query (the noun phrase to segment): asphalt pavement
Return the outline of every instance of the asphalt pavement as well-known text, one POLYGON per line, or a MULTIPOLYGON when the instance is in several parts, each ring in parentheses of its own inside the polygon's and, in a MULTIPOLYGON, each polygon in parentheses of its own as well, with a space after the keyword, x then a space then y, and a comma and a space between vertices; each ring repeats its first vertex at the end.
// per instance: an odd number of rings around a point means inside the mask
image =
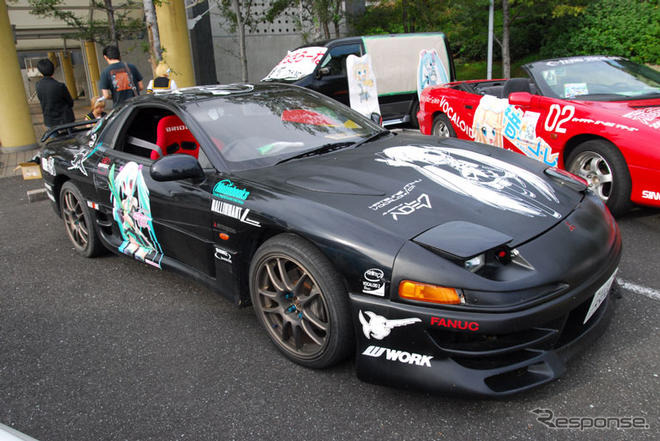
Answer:
POLYGON ((316 371, 300 367, 283 358, 263 333, 251 308, 238 308, 217 294, 184 277, 160 271, 127 258, 109 255, 93 259, 81 258, 70 245, 61 220, 54 213, 48 200, 29 204, 25 191, 42 186, 41 181, 0 178, 0 421, 41 441, 150 440, 483 440, 507 439, 660 440, 660 269, 658 264, 660 237, 660 210, 638 209, 618 221, 623 232, 624 252, 618 276, 620 298, 616 302, 614 319, 606 332, 592 347, 571 362, 566 376, 548 385, 504 400, 470 400, 412 392, 364 383, 355 378, 353 359, 328 370, 316 371), (551 429, 536 419, 533 409, 549 409, 555 417, 643 417, 646 429, 551 429))

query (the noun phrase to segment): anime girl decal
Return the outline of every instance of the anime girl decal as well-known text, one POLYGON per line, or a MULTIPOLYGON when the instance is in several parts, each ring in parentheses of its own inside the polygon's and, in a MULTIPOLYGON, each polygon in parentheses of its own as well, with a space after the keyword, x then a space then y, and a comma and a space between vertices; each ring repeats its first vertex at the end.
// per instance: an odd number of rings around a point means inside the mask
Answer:
POLYGON ((142 174, 142 166, 134 162, 128 162, 121 167, 115 177, 115 163, 111 166, 108 177, 111 194, 111 201, 113 205, 113 215, 124 241, 119 247, 119 251, 151 265, 159 268, 163 255, 162 250, 155 236, 150 209, 149 193, 142 174))
POLYGON ((349 99, 351 108, 367 116, 376 113, 380 114, 380 110, 378 102, 378 94, 376 80, 373 70, 369 53, 361 57, 350 55, 346 58, 346 63, 348 75, 349 99))
POLYGON ((421 94, 425 87, 436 85, 444 84, 450 81, 446 70, 440 59, 439 55, 435 49, 425 49, 420 51, 419 58, 417 80, 417 86, 418 98, 421 98, 421 94))
POLYGON ((503 119, 504 113, 508 104, 508 99, 499 99, 491 95, 484 95, 481 99, 479 105, 475 111, 473 123, 473 132, 475 137, 475 141, 499 147, 503 147, 503 139, 502 135, 503 119))
POLYGON ((549 205, 560 203, 552 187, 541 178, 521 168, 482 154, 467 150, 419 145, 409 145, 384 149, 377 160, 393 166, 411 167, 429 179, 442 186, 459 194, 472 198, 492 207, 521 214, 529 217, 536 216, 562 218, 560 214, 549 205))

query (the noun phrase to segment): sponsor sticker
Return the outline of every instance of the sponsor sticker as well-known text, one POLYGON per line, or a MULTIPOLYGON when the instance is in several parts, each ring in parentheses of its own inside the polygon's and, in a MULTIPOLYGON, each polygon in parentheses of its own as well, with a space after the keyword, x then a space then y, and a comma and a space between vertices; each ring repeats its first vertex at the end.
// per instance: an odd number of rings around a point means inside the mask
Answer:
POLYGON ((41 158, 41 162, 42 168, 45 172, 53 176, 56 176, 56 172, 54 162, 54 157, 51 156, 47 158, 41 158))
POLYGON ((211 210, 216 213, 229 217, 233 218, 247 224, 257 227, 261 227, 260 222, 248 218, 249 212, 250 214, 250 209, 246 209, 242 207, 240 207, 218 200, 213 200, 212 203, 211 210))
POLYGON ((364 334, 367 339, 373 338, 377 340, 382 340, 390 334, 393 328, 407 326, 422 321, 418 318, 412 318, 389 320, 382 316, 378 315, 371 311, 364 311, 364 314, 360 309, 359 314, 359 318, 364 334))
POLYGON ((373 268, 366 270, 363 276, 363 293, 383 297, 385 296, 385 285, 384 274, 383 270, 376 268, 373 268))
POLYGON ((407 364, 426 367, 431 367, 431 361, 434 356, 423 355, 415 353, 411 353, 378 346, 371 345, 362 352, 362 355, 375 358, 379 358, 384 355, 386 360, 407 364))
POLYGON ((430 325, 435 326, 449 328, 463 330, 478 331, 479 327, 479 323, 478 322, 463 320, 456 320, 440 317, 431 317, 430 321, 430 325))
POLYGON ((250 192, 245 189, 237 188, 235 184, 231 180, 225 179, 220 181, 214 186, 213 193, 214 196, 232 201, 240 204, 244 204, 244 202, 249 196, 250 192))
POLYGON ((383 215, 391 215, 394 221, 398 221, 399 216, 405 216, 409 215, 422 208, 432 208, 429 198, 427 194, 423 194, 416 199, 410 202, 402 203, 390 209, 383 213, 383 215))
POLYGON ((226 250, 223 249, 218 247, 215 247, 215 258, 222 261, 232 264, 232 257, 231 253, 226 250))
POLYGON ((370 210, 376 211, 381 208, 385 207, 407 196, 413 191, 415 187, 422 179, 417 179, 403 186, 403 188, 390 196, 383 199, 369 206, 370 210))

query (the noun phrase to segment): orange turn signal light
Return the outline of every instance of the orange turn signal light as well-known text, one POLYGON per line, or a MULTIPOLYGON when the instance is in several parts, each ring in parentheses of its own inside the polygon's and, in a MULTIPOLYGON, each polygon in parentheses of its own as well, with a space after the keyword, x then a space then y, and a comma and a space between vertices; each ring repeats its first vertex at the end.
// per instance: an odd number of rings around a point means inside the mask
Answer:
POLYGON ((462 302, 461 296, 455 288, 445 287, 421 283, 408 280, 404 280, 399 285, 399 296, 402 298, 419 301, 443 304, 461 304, 462 302))

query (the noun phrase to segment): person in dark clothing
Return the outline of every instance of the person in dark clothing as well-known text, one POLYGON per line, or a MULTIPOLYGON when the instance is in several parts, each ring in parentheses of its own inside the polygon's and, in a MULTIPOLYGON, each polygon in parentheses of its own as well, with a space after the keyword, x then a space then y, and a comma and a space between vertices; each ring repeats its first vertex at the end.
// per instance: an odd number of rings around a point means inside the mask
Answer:
POLYGON ((134 65, 127 63, 121 61, 120 54, 118 47, 110 44, 103 49, 103 55, 108 65, 103 71, 100 76, 100 85, 103 95, 106 99, 112 98, 114 106, 134 96, 137 96, 143 88, 142 76, 139 71, 134 65))
POLYGON ((75 117, 73 111, 73 101, 66 85, 52 78, 55 69, 53 63, 48 59, 40 59, 37 64, 37 68, 43 77, 36 85, 37 96, 40 102, 44 119, 44 124, 47 129, 60 125, 71 123, 75 121, 75 117))
POLYGON ((91 111, 85 116, 85 120, 95 120, 106 116, 105 107, 105 97, 93 97, 91 101, 92 105, 91 106, 91 111))

